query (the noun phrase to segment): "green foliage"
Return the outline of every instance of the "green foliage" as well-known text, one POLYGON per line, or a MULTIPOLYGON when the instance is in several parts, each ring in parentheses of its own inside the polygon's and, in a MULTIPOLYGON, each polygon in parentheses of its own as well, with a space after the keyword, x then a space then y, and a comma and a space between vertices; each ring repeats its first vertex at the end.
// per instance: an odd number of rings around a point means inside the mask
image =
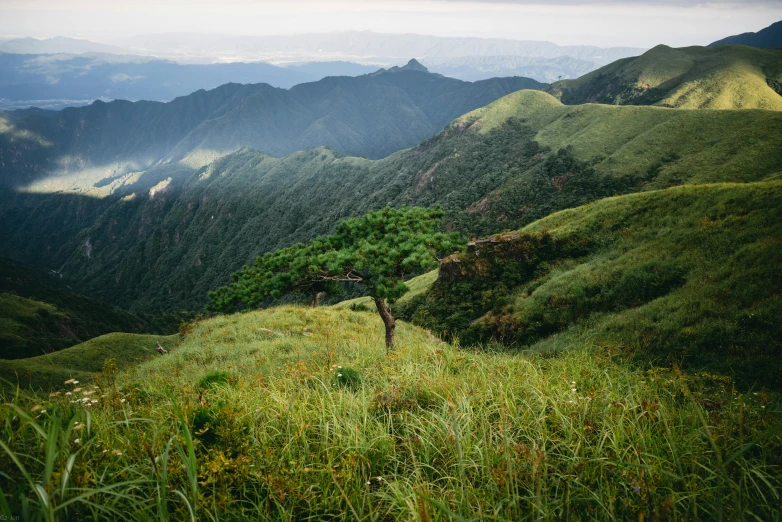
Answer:
POLYGON ((259 258, 252 267, 246 267, 233 275, 231 285, 210 293, 211 305, 218 310, 232 309, 238 300, 252 306, 271 298, 276 298, 301 288, 314 288, 313 292, 321 291, 323 283, 335 284, 341 282, 360 284, 374 301, 385 324, 387 348, 393 347, 395 326, 393 316, 385 301, 393 303, 409 290, 403 281, 412 273, 419 272, 436 264, 438 254, 455 250, 462 244, 457 234, 435 233, 435 227, 444 214, 439 208, 430 209, 410 207, 395 209, 387 207, 381 211, 371 212, 364 216, 343 221, 332 235, 315 239, 306 244, 299 244, 259 258))
POLYGON ((334 371, 335 385, 341 387, 354 390, 361 386, 361 375, 359 371, 351 368, 338 366, 334 371))
POLYGON ((780 224, 776 216, 782 205, 782 182, 701 185, 606 199, 593 204, 554 214, 515 233, 503 234, 470 246, 467 253, 448 257, 440 268, 440 275, 429 291, 397 310, 401 317, 459 338, 462 343, 497 341, 535 351, 557 351, 592 341, 634 354, 640 362, 677 363, 689 368, 705 367, 734 375, 742 384, 781 388, 782 329, 774 318, 782 309, 780 278, 780 224))
POLYGON ((234 383, 235 379, 228 372, 220 370, 216 370, 207 373, 198 381, 198 387, 204 389, 208 389, 216 386, 234 383))
POLYGON ((230 309, 237 300, 253 307, 270 298, 279 298, 283 295, 302 288, 315 288, 319 292, 324 284, 342 282, 361 283, 369 296, 395 301, 408 290, 404 283, 406 275, 432 267, 436 262, 438 253, 458 249, 460 242, 456 234, 446 234, 433 230, 444 213, 439 209, 404 207, 400 209, 386 208, 363 217, 344 220, 332 235, 316 239, 306 244, 299 244, 258 258, 254 264, 234 274, 230 285, 210 294, 214 309, 223 310, 230 309))

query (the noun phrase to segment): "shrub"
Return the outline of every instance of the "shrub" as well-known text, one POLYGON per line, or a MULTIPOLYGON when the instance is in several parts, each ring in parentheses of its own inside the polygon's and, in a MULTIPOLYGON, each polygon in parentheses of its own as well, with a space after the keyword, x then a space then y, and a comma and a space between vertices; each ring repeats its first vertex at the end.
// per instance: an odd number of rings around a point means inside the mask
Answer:
POLYGON ((225 384, 235 384, 235 378, 227 372, 219 370, 215 370, 206 374, 199 380, 198 387, 202 389, 206 389, 225 384))
POLYGON ((336 386, 342 387, 354 390, 360 387, 361 383, 361 377, 359 371, 349 368, 338 367, 335 372, 335 376, 336 386))

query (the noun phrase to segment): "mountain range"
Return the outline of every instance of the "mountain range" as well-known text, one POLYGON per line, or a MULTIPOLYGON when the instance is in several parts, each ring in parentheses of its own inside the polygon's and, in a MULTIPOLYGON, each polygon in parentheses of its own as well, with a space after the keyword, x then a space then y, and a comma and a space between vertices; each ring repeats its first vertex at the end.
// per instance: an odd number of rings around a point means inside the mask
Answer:
POLYGON ((682 108, 734 109, 743 108, 782 109, 782 50, 753 48, 744 46, 729 46, 673 48, 660 45, 635 58, 622 59, 574 80, 565 80, 552 84, 548 91, 567 104, 597 103, 631 105, 653 105, 682 108))
POLYGON ((782 172, 782 158, 778 145, 782 132, 782 113, 776 111, 742 110, 729 111, 677 110, 655 107, 566 106, 544 92, 526 90, 513 93, 454 121, 442 132, 415 147, 376 161, 342 156, 322 147, 280 158, 245 148, 202 166, 174 162, 149 169, 136 182, 117 187, 114 194, 101 198, 69 194, 18 193, 6 198, 0 218, 7 225, 0 235, 0 247, 15 259, 44 268, 57 268, 86 294, 136 310, 196 309, 204 303, 206 292, 227 281, 229 273, 259 254, 330 232, 339 220, 387 205, 440 205, 447 211, 446 228, 481 235, 519 227, 551 213, 612 195, 690 183, 747 182, 774 179, 782 172))
POLYGON ((757 32, 749 32, 732 36, 713 42, 710 46, 725 44, 744 45, 765 48, 782 48, 782 21, 779 21, 757 32))
POLYGON ((201 89, 210 90, 227 83, 263 83, 286 89, 302 83, 317 81, 328 76, 356 76, 373 72, 379 68, 346 62, 322 62, 298 64, 294 66, 282 67, 260 62, 254 63, 183 64, 152 57, 99 53, 16 54, 0 53, 0 110, 10 110, 32 106, 56 110, 71 106, 87 105, 96 100, 109 101, 116 99, 130 100, 169 101, 201 89))
POLYGON ((128 183, 126 175, 140 172, 157 163, 184 160, 190 165, 201 164, 218 156, 246 146, 278 156, 315 146, 326 146, 339 153, 379 158, 415 144, 438 131, 457 116, 520 89, 546 86, 528 78, 501 78, 470 83, 431 73, 413 59, 407 65, 356 77, 329 77, 316 82, 300 84, 288 90, 273 87, 267 84, 227 84, 209 91, 201 90, 168 103, 115 101, 107 103, 97 101, 89 106, 54 112, 33 109, 0 114, 0 164, 0 183, 21 186, 35 182, 44 184, 31 190, 55 190, 105 187, 117 182, 128 183))

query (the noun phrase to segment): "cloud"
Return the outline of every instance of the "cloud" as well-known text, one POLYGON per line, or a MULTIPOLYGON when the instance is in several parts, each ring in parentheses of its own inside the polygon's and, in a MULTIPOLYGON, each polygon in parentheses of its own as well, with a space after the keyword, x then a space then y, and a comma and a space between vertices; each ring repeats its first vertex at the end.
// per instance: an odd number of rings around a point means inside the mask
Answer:
POLYGON ((107 2, 99 0, 0 0, 0 34, 46 36, 81 36, 104 41, 132 35, 159 33, 202 33, 240 35, 292 34, 368 30, 384 33, 414 33, 441 36, 468 36, 509 38, 523 40, 545 40, 567 45, 581 45, 650 47, 662 43, 674 46, 703 45, 729 35, 758 30, 782 18, 782 3, 778 0, 713 0, 705 2, 694 0, 548 0, 287 0, 283 2, 276 0, 135 0, 131 2, 107 2))
POLYGON ((114 83, 119 83, 123 82, 136 81, 145 78, 145 76, 139 75, 135 76, 131 76, 124 73, 116 73, 110 76, 110 80, 114 83))

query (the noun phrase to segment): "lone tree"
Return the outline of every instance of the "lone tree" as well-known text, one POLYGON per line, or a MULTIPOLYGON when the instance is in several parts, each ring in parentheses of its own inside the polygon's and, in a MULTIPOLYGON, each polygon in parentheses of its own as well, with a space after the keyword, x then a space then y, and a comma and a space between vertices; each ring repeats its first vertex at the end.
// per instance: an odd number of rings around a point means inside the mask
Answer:
POLYGON ((462 242, 458 235, 435 232, 436 227, 443 215, 440 209, 404 207, 400 209, 388 208, 342 222, 333 235, 319 238, 305 244, 299 244, 258 258, 253 265, 244 267, 232 275, 232 283, 209 294, 213 309, 225 311, 233 309, 238 301, 250 306, 257 306, 269 298, 279 298, 286 294, 307 291, 313 296, 313 305, 317 305, 317 294, 341 283, 348 282, 361 284, 373 300, 385 327, 387 349, 393 348, 395 339, 395 320, 389 305, 408 291, 403 279, 437 264, 439 252, 450 252, 461 247, 462 242))

